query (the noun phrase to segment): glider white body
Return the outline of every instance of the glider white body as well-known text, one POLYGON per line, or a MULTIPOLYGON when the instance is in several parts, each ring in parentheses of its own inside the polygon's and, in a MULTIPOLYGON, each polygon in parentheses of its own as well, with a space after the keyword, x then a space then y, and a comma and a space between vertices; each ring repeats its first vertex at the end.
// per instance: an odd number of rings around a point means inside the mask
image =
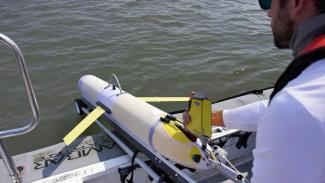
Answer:
POLYGON ((204 153, 201 149, 201 144, 199 140, 195 142, 190 141, 184 134, 182 131, 172 124, 161 122, 160 117, 165 116, 167 113, 123 91, 123 95, 118 87, 113 87, 106 82, 92 75, 86 75, 81 78, 78 84, 79 89, 81 92, 83 97, 96 107, 98 101, 105 105, 111 112, 112 117, 122 126, 131 132, 146 145, 172 161, 184 166, 195 169, 205 169, 209 168, 207 159, 204 153), (194 161, 193 157, 196 157, 196 161, 194 161))

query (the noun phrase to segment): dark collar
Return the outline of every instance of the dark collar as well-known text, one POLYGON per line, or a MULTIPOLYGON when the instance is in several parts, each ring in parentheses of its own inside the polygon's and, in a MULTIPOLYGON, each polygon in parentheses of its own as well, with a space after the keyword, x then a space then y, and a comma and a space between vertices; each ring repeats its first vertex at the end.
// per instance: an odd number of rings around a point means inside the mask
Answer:
POLYGON ((325 47, 321 47, 302 55, 297 57, 293 60, 282 74, 277 81, 274 86, 274 89, 270 96, 270 104, 274 96, 285 87, 288 83, 296 78, 308 67, 315 62, 325 58, 325 47))
POLYGON ((319 15, 311 18, 300 25, 291 38, 289 45, 290 47, 293 51, 294 56, 296 57, 298 53, 299 52, 310 42, 316 37, 322 34, 325 34, 325 14, 321 14, 319 15))

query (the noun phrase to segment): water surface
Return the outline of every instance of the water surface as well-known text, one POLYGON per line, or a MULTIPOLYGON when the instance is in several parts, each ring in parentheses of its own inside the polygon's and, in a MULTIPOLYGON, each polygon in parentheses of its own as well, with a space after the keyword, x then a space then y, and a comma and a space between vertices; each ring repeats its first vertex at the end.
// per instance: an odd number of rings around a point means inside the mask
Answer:
MULTIPOLYGON (((288 63, 290 52, 277 50, 273 45, 269 19, 264 12, 260 10, 256 1, 234 0, 163 0, 106 0, 78 1, 68 0, 46 1, 33 0, 27 1, 5 1, 0 1, 0 31, 13 39, 20 47, 24 54, 41 111, 40 125, 34 131, 26 135, 6 140, 12 153, 21 153, 60 142, 67 133, 80 120, 74 111, 73 100, 80 95, 77 90, 76 85, 80 77, 87 74, 92 74, 104 79, 108 78, 111 73, 115 73, 122 84, 123 89, 137 96, 187 96, 191 90, 204 91, 214 101, 245 91, 271 86, 288 63)), ((0 129, 7 129, 23 125, 30 116, 21 79, 12 55, 5 46, 0 45, 0 87, 1 114, 0 129)), ((158 106, 167 111, 184 108, 187 104, 159 104, 158 106)))

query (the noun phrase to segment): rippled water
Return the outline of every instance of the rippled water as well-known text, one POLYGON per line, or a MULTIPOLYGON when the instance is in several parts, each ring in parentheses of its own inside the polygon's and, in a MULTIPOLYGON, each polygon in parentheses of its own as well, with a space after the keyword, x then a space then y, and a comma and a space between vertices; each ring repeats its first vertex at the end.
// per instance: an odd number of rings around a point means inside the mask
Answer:
MULTIPOLYGON (((13 39, 20 47, 24 54, 41 111, 40 125, 34 131, 26 135, 6 140, 12 153, 19 153, 32 150, 62 141, 63 136, 80 120, 74 111, 73 100, 80 95, 75 87, 78 80, 83 75, 92 74, 105 79, 112 73, 117 74, 124 90, 138 96, 183 96, 194 90, 205 91, 213 101, 248 90, 271 86, 287 64, 290 57, 288 52, 274 49, 270 27, 270 21, 265 12, 260 10, 256 1, 236 0, 163 0, 120 0, 116 1, 110 0, 76 1, 68 0, 46 1, 35 0, 25 1, 11 1, 1 0, 0 5, 0 31, 13 39)), ((24 124, 30 113, 18 71, 12 55, 5 46, 0 45, 0 74, 1 130, 24 124)), ((185 107, 185 104, 158 104, 163 110, 171 111, 185 107)))

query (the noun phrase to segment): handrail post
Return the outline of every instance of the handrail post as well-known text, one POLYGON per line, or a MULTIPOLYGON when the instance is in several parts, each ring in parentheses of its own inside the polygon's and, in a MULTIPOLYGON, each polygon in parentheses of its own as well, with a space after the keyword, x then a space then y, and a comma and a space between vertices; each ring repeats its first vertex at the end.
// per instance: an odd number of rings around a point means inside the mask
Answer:
POLYGON ((30 106, 32 111, 33 119, 26 125, 22 127, 8 130, 0 131, 0 154, 6 167, 13 182, 18 183, 22 182, 20 175, 10 154, 9 151, 2 139, 16 136, 25 134, 31 131, 38 125, 39 119, 39 108, 37 102, 28 73, 23 55, 21 51, 17 45, 8 37, 0 33, 0 42, 2 42, 10 48, 14 53, 19 69, 21 75, 24 82, 25 89, 30 106))
POLYGON ((1 138, 0 141, 0 152, 1 158, 2 158, 5 165, 8 171, 12 181, 16 183, 21 183, 21 178, 14 162, 5 144, 1 138))
POLYGON ((6 130, 4 131, 0 131, 0 139, 16 136, 25 134, 29 132, 35 128, 38 124, 39 118, 39 110, 37 102, 28 73, 23 55, 21 51, 17 45, 8 37, 3 34, 0 33, 0 42, 2 42, 9 47, 13 51, 19 67, 20 73, 24 82, 24 84, 28 99, 32 111, 33 117, 33 119, 25 126, 19 128, 6 130))

